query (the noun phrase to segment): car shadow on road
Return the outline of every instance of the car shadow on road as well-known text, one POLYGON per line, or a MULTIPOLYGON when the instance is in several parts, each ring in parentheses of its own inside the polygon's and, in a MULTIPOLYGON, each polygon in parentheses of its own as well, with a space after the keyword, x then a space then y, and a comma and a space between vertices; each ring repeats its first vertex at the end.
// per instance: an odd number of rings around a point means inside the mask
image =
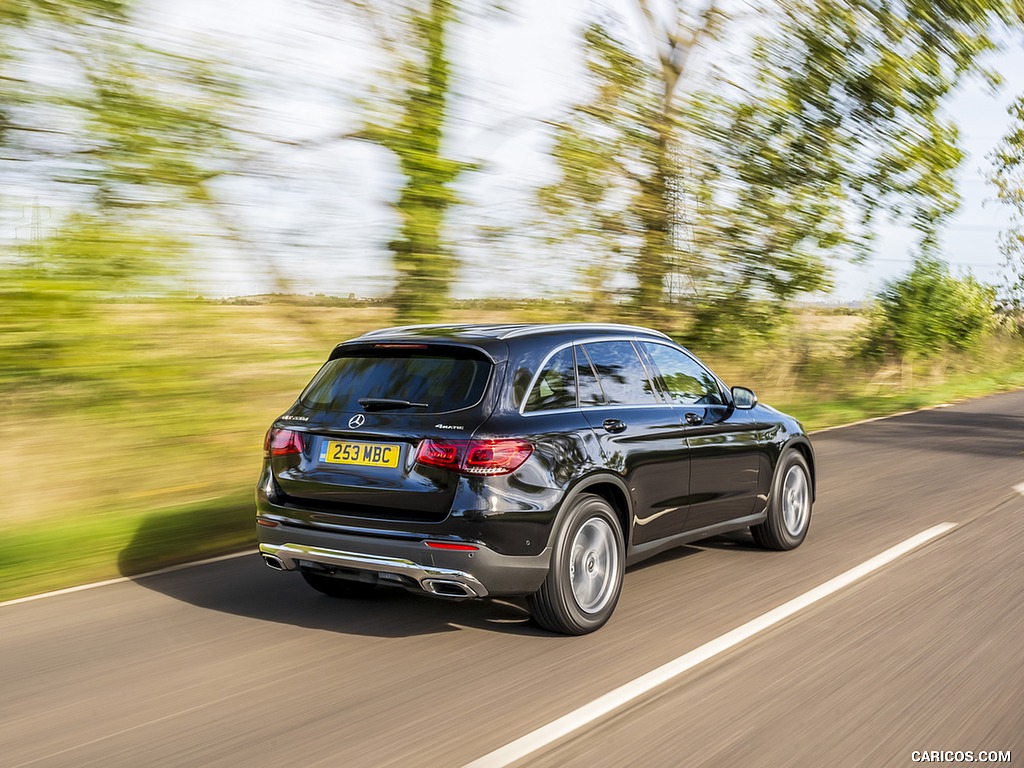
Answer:
POLYGON ((708 549, 739 551, 759 553, 767 553, 767 551, 757 546, 748 531, 743 531, 718 535, 697 541, 671 549, 629 567, 627 571, 627 580, 629 572, 638 572, 667 563, 698 554, 708 549))
MULTIPOLYGON (((216 513, 208 509, 197 510, 183 509, 146 516, 119 558, 121 573, 145 588, 202 609, 259 620, 346 634, 391 638, 473 629, 528 636, 559 637, 533 624, 524 598, 469 600, 453 600, 428 597, 389 587, 379 587, 366 598, 333 598, 321 594, 306 585, 298 573, 281 573, 269 569, 255 551, 238 557, 151 575, 140 574, 149 555, 155 551, 154 540, 162 540, 161 548, 173 553, 175 534, 188 529, 188 515, 216 513)), ((626 578, 628 584, 629 574, 684 558, 708 548, 755 548, 748 535, 734 534, 717 537, 667 551, 628 568, 626 578)))
POLYGON ((474 629, 526 635, 547 636, 546 632, 532 623, 524 603, 510 600, 479 600, 455 601, 420 596, 393 588, 378 588, 366 598, 352 599, 327 597, 308 587, 297 573, 276 573, 265 566, 259 556, 254 552, 236 558, 163 574, 132 577, 140 586, 199 608, 258 620, 345 634, 392 638, 474 629))
MULTIPOLYGON (((143 570, 152 570, 154 552, 172 556, 176 548, 173 538, 189 528, 190 515, 217 513, 214 509, 200 509, 184 509, 148 515, 137 528, 130 543, 119 555, 120 572, 141 586, 198 608, 260 620, 341 633, 382 637, 397 637, 472 629, 536 636, 554 636, 532 623, 524 600, 449 600, 416 595, 397 588, 378 588, 366 599, 330 598, 309 588, 297 573, 280 573, 269 569, 255 551, 238 557, 154 575, 139 574, 143 570)), ((246 513, 245 521, 229 521, 232 529, 251 525, 251 512, 246 513)), ((244 533, 233 538, 244 540, 244 533)))

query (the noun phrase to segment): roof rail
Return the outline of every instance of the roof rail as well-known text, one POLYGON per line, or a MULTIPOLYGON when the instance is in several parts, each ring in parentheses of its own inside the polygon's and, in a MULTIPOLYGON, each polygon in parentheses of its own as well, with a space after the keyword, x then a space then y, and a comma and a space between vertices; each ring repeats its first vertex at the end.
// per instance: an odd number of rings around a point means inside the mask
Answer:
POLYGON ((607 323, 558 323, 554 324, 539 324, 516 328, 502 334, 500 338, 506 338, 527 335, 541 331, 574 330, 613 330, 639 332, 660 337, 671 340, 669 336, 662 332, 645 327, 625 324, 607 323))
POLYGON ((356 338, 373 339, 410 331, 437 329, 465 331, 471 335, 474 330, 483 335, 499 339, 506 339, 550 332, 579 330, 584 331, 619 331, 641 333, 671 340, 667 334, 649 328, 633 325, 610 323, 501 323, 497 324, 479 323, 436 323, 399 326, 372 330, 356 338))

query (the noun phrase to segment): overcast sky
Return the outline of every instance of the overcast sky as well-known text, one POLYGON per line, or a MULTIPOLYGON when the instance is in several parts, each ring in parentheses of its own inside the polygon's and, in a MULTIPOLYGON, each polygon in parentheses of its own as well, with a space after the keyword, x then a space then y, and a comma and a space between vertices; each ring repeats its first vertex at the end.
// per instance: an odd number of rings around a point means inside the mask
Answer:
MULTIPOLYGON (((458 292, 463 295, 529 295, 561 293, 573 276, 574 261, 537 253, 513 237, 500 251, 518 250, 516 259, 493 258, 489 248, 471 237, 480 221, 514 222, 529 211, 530 190, 550 174, 544 130, 532 128, 530 118, 556 118, 560 107, 580 93, 581 81, 575 35, 588 0, 519 0, 514 17, 477 19, 459 29, 457 42, 459 70, 469 75, 458 87, 469 96, 454 123, 453 150, 466 158, 486 161, 486 172, 468 177, 461 188, 476 204, 458 213, 452 227, 465 261, 458 292)), ((239 201, 240 219, 256 233, 267 253, 296 274, 308 276, 294 285, 297 290, 360 295, 386 292, 390 272, 386 248, 397 220, 389 204, 400 180, 387 153, 352 142, 341 142, 317 151, 273 151, 267 163, 288 169, 289 184, 240 181, 226 191, 239 201)), ((368 81, 376 53, 358 28, 327 19, 311 0, 155 0, 149 15, 155 31, 175 37, 215 36, 226 58, 263 73, 258 106, 266 130, 296 137, 321 136, 356 122, 350 98, 354 85, 368 81)), ((959 173, 963 206, 946 231, 943 253, 955 269, 970 269, 982 280, 997 281, 1001 259, 996 238, 1008 219, 984 180, 990 153, 1006 128, 1008 101, 1024 91, 1024 50, 1019 42, 991 61, 1007 81, 994 96, 979 82, 968 83, 948 107, 959 123, 968 155, 959 173)), ((913 234, 905 228, 883 224, 873 259, 866 264, 838 266, 832 299, 862 299, 909 268, 913 234)), ((254 293, 270 288, 251 261, 223 255, 202 279, 204 291, 214 295, 254 293)))

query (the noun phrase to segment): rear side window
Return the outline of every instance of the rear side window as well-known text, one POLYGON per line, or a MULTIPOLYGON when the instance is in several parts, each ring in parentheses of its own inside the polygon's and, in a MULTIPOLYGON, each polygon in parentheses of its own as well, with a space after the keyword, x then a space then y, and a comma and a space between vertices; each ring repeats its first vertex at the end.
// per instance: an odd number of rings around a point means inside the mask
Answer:
MULTIPOLYGON (((486 359, 447 352, 434 353, 419 351, 414 353, 388 349, 379 351, 355 352, 328 361, 310 383, 299 399, 304 406, 314 409, 332 411, 364 411, 358 400, 368 398, 405 401, 424 404, 399 409, 414 413, 439 413, 464 409, 477 404, 483 398, 493 363, 486 359)), ((376 410, 393 410, 377 406, 376 410)))
POLYGON ((576 386, 573 353, 572 347, 567 347, 552 356, 536 380, 524 407, 524 412, 576 408, 576 386))
POLYGON ((607 341, 584 344, 584 347, 596 373, 609 404, 637 405, 642 404, 658 404, 659 400, 654 386, 632 343, 628 341, 607 341))

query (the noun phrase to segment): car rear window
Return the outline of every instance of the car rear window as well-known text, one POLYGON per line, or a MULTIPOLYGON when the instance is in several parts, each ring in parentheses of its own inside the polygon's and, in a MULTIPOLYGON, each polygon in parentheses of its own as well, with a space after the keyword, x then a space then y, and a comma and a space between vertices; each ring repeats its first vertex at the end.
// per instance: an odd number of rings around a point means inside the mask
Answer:
POLYGON ((329 360, 309 384, 298 400, 308 408, 331 411, 364 411, 358 400, 369 398, 405 401, 424 405, 384 408, 378 406, 376 410, 400 410, 416 413, 440 413, 464 409, 476 405, 482 398, 493 366, 490 361, 474 354, 474 350, 420 350, 382 349, 351 352, 329 360))

